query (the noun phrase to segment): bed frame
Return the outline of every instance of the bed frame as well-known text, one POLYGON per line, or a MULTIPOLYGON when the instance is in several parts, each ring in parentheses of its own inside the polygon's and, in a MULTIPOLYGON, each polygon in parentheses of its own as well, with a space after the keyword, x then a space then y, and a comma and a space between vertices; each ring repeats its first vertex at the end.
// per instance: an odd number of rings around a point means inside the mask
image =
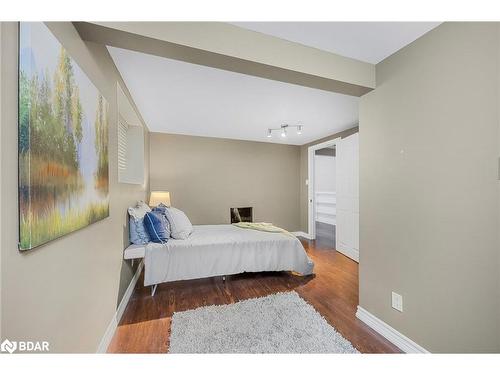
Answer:
MULTIPOLYGON (((163 262, 170 262, 171 256, 176 261, 180 268, 176 267, 170 270, 169 276, 164 278, 160 275, 149 274, 144 280, 144 284, 151 287, 151 296, 155 295, 158 283, 180 280, 210 277, 221 277, 223 282, 227 281, 225 276, 245 272, 280 271, 293 271, 303 275, 310 275, 313 271, 314 264, 307 255, 301 243, 294 236, 281 233, 273 233, 239 228, 229 225, 207 225, 205 226, 196 226, 197 230, 192 235, 196 244, 192 246, 182 240, 171 240, 178 242, 172 244, 172 255, 156 254, 161 257, 154 259, 163 262), (182 259, 186 246, 190 248, 191 256, 201 254, 204 260, 194 271, 191 269, 185 270, 182 265, 182 259), (227 251, 235 251, 238 256, 245 256, 245 262, 236 266, 230 262, 225 262, 227 251), (265 254, 256 260, 250 255, 259 252, 265 254), (216 242, 210 242, 213 234, 216 242), (207 246, 212 253, 205 251, 207 246), (278 242, 275 236, 280 236, 278 242), (203 242, 208 240, 207 245, 203 242), (205 264, 210 265, 207 269, 205 264)), ((136 245, 132 244, 125 249, 123 257, 126 260, 145 259, 147 245, 136 245)), ((159 272, 155 264, 156 270, 151 272, 159 272)), ((148 257, 152 254, 148 253, 148 257)))
MULTIPOLYGON (((134 265, 134 261, 137 259, 142 259, 144 258, 145 246, 147 245, 136 245, 132 244, 124 250, 124 259, 127 260, 131 260, 132 262, 132 266, 134 265)), ((153 284, 155 285, 151 285, 151 296, 154 296, 157 288, 158 284, 153 284)), ((225 282, 226 280, 226 276, 222 276, 222 281, 225 282)))

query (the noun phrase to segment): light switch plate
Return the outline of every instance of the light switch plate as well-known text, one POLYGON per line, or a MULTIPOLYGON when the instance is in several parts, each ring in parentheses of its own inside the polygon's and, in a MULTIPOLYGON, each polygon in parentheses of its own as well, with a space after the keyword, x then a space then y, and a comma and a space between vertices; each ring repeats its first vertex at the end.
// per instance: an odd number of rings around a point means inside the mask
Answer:
POLYGON ((403 312, 403 298, 401 295, 394 292, 392 292, 392 308, 393 308, 401 312, 403 312))

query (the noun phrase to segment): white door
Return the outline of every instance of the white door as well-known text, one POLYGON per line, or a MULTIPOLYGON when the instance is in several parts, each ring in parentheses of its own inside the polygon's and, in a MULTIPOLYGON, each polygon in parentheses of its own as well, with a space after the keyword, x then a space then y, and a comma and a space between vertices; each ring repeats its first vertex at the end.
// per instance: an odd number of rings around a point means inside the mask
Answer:
POLYGON ((337 173, 336 179, 337 183, 337 215, 336 238, 336 249, 357 262, 359 259, 359 140, 358 133, 342 139, 337 145, 336 155, 337 167, 336 169, 337 173))

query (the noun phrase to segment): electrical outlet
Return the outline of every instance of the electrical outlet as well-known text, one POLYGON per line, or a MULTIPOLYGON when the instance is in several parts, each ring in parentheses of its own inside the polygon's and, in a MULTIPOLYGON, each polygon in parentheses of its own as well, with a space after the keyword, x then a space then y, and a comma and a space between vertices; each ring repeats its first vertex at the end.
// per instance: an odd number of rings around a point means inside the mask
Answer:
POLYGON ((394 292, 392 292, 392 308, 393 308, 401 312, 403 312, 403 298, 401 295, 394 292))

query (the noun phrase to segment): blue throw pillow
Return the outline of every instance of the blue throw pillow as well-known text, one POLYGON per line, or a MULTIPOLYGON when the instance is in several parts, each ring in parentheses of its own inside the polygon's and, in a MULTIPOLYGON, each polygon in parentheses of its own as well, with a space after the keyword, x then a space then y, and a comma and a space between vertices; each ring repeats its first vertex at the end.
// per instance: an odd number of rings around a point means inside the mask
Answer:
POLYGON ((168 223, 165 217, 161 213, 154 211, 146 213, 144 220, 144 224, 146 228, 149 235, 151 241, 157 243, 164 243, 168 242, 169 234, 167 231, 167 227, 168 223))
POLYGON ((167 207, 162 203, 161 202, 158 206, 153 208, 152 211, 159 214, 164 217, 165 220, 163 220, 165 227, 165 236, 168 238, 172 237, 171 236, 171 225, 166 214, 166 211, 167 207))
POLYGON ((129 224, 130 242, 134 244, 140 245, 144 245, 151 241, 148 233, 144 225, 144 218, 139 219, 135 219, 132 215, 129 220, 129 224))

